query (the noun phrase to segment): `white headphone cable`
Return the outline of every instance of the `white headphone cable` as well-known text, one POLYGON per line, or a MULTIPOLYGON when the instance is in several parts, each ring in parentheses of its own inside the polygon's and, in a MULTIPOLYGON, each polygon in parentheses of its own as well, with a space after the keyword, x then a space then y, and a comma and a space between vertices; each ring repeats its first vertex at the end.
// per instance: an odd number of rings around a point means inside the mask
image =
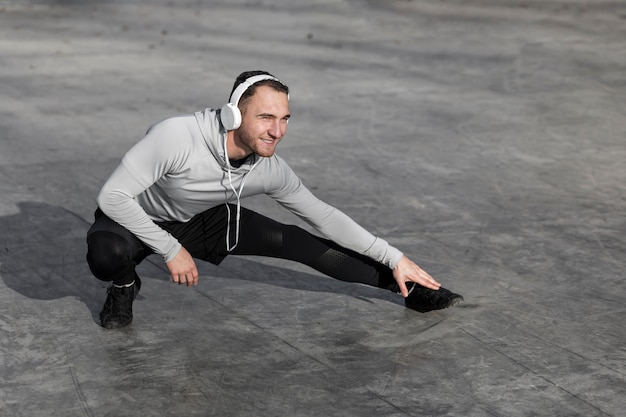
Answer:
POLYGON ((238 191, 236 190, 232 182, 231 166, 228 158, 227 147, 227 138, 226 136, 224 141, 225 159, 227 167, 229 185, 237 200, 236 221, 235 238, 235 243, 230 247, 230 235, 231 213, 228 202, 225 202, 228 214, 227 219, 226 250, 230 252, 235 249, 238 244, 239 240, 240 222, 241 204, 240 202, 245 183, 249 175, 261 160, 257 160, 247 173, 243 177, 238 191))

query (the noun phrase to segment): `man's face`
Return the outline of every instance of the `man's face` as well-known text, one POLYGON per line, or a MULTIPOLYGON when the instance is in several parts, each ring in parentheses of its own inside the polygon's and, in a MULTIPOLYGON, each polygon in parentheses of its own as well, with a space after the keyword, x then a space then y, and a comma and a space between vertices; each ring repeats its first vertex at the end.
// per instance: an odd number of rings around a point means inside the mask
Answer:
POLYGON ((277 145, 285 134, 287 129, 287 123, 290 117, 288 97, 285 93, 277 91, 268 86, 258 86, 252 98, 251 96, 242 112, 242 124, 234 133, 235 144, 247 154, 254 153, 262 157, 269 157, 273 155, 277 145))

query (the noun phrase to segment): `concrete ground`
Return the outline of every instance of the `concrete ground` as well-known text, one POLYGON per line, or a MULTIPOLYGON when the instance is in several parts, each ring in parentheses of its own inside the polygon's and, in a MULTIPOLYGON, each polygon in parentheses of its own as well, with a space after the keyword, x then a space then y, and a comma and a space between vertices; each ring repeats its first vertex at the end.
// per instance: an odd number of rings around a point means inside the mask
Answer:
MULTIPOLYGON (((299 2, 272 0, 0 1, 0 416, 626 416, 625 268, 626 264, 626 2, 598 0, 318 0, 299 2), (190 290, 170 283, 161 258, 151 257, 138 268, 144 282, 131 327, 107 332, 97 323, 107 284, 93 279, 84 260, 85 240, 98 190, 126 150, 157 120, 224 104, 236 74, 249 69, 268 69, 291 86, 293 120, 279 151, 314 192, 396 246, 467 301, 461 306, 424 315, 404 308, 401 297, 372 288, 333 280, 294 263, 256 258, 229 258, 219 267, 202 263, 200 284, 190 290)), ((285 222, 300 222, 267 198, 254 198, 245 205, 285 222)))

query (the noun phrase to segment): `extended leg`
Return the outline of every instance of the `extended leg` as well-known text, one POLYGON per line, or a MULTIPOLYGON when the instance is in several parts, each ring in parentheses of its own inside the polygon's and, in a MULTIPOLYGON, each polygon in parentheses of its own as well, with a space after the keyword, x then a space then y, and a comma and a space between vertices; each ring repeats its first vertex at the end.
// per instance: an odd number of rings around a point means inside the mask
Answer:
POLYGON ((340 246, 331 241, 317 237, 297 226, 282 224, 252 211, 242 208, 241 232, 238 246, 230 253, 234 255, 257 255, 292 260, 309 266, 331 277, 345 281, 361 283, 381 288, 397 291, 398 287, 389 268, 364 256, 340 246))
MULTIPOLYGON (((389 268, 364 256, 340 246, 331 241, 317 237, 296 226, 284 225, 252 211, 246 210, 242 212, 242 229, 238 246, 231 253, 235 255, 258 255, 292 260, 305 264, 331 277, 345 281, 362 283, 396 292, 400 290, 389 268)), ((464 298, 444 288, 435 291, 417 284, 409 285, 410 295, 404 300, 407 307, 420 312, 426 312, 446 308, 459 303, 464 298)))

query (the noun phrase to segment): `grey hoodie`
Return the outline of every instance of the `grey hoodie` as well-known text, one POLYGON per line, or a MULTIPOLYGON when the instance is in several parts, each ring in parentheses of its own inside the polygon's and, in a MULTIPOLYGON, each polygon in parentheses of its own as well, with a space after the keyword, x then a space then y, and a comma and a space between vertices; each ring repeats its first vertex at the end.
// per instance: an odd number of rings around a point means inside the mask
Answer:
POLYGON ((305 221, 324 237, 342 246, 394 268, 402 256, 400 251, 367 231, 342 212, 318 199, 307 189, 283 159, 276 155, 266 158, 253 155, 238 168, 230 167, 226 159, 225 145, 226 133, 219 120, 219 110, 207 109, 194 114, 170 118, 152 126, 143 138, 129 150, 103 187, 97 198, 98 205, 105 214, 126 228, 167 261, 173 260, 182 245, 170 234, 157 225, 154 221, 188 221, 195 215, 215 206, 238 200, 233 188, 239 192, 241 198, 264 193, 305 221))

